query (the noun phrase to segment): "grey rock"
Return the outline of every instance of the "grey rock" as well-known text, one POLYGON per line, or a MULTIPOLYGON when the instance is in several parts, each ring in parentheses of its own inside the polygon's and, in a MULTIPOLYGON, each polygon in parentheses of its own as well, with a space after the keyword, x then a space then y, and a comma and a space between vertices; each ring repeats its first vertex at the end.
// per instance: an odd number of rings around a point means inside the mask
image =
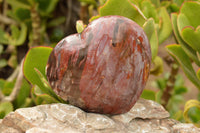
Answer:
POLYGON ((182 124, 175 120, 169 118, 169 113, 159 104, 153 101, 149 100, 140 99, 135 105, 128 113, 117 115, 112 116, 93 113, 89 113, 85 112, 78 108, 71 105, 63 104, 59 103, 55 104, 43 105, 38 106, 29 108, 22 108, 15 111, 6 116, 3 120, 0 120, 0 133, 54 133, 116 133, 139 133, 143 132, 154 133, 185 133, 200 132, 200 130, 194 126, 190 124, 182 124))
POLYGON ((174 133, 200 133, 200 129, 198 127, 198 129, 192 124, 179 123, 179 124, 174 125, 173 128, 174 133))

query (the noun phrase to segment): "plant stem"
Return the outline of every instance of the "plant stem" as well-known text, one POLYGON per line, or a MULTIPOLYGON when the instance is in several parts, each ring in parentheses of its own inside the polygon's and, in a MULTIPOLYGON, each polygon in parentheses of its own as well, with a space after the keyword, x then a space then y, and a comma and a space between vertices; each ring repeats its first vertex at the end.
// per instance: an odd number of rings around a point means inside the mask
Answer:
POLYGON ((166 108, 170 98, 171 98, 173 89, 174 87, 176 76, 178 72, 179 69, 178 64, 177 64, 173 61, 174 62, 170 62, 171 66, 171 70, 169 78, 167 82, 167 84, 165 89, 161 98, 161 104, 166 108))
POLYGON ((17 66, 13 73, 7 78, 8 83, 9 82, 12 82, 17 76, 19 72, 20 66, 17 66))
POLYGON ((3 24, 12 24, 17 25, 16 21, 15 21, 12 19, 7 17, 0 14, 0 22, 3 24))
POLYGON ((80 19, 86 24, 88 23, 88 5, 86 3, 82 2, 81 3, 80 15, 80 19))
POLYGON ((0 101, 5 97, 1 90, 0 91, 0 101))
POLYGON ((37 4, 33 4, 31 10, 30 9, 31 13, 32 27, 32 32, 33 32, 32 36, 32 40, 29 45, 29 47, 37 46, 40 45, 41 41, 41 28, 40 26, 41 22, 40 17, 37 11, 37 4))

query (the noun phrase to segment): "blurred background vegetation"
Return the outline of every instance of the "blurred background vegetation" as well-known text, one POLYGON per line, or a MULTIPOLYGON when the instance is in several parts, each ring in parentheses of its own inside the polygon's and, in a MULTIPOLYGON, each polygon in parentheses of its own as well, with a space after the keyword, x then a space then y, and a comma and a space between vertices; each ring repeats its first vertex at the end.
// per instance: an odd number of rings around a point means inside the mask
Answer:
POLYGON ((37 46, 48 46, 53 47, 63 38, 71 34, 79 32, 90 22, 99 17, 109 15, 119 15, 127 17, 138 23, 145 31, 150 41, 152 53, 152 63, 150 77, 146 87, 141 97, 153 100, 163 105, 170 113, 171 117, 182 122, 193 122, 196 126, 200 126, 200 96, 199 92, 200 86, 200 7, 200 0, 189 1, 185 0, 0 0, 0 118, 4 117, 10 112, 18 108, 35 106, 35 105, 59 102, 64 102, 52 92, 46 80, 45 73, 45 63, 52 49, 48 47, 34 47, 37 46), (24 71, 25 79, 23 75, 22 65, 24 71), (28 53, 24 62, 27 51, 28 53))

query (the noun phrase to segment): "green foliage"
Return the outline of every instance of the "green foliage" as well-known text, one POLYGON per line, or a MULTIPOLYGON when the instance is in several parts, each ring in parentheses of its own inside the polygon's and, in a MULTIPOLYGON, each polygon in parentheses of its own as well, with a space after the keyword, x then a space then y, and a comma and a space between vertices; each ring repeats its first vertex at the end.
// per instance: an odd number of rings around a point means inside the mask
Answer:
POLYGON ((77 21, 76 24, 76 29, 78 33, 81 33, 84 29, 85 27, 82 21, 77 21))
POLYGON ((186 75, 200 90, 200 80, 198 79, 196 74, 194 70, 190 61, 190 59, 187 55, 183 50, 180 45, 169 45, 165 48, 167 48, 167 50, 174 59, 180 64, 186 75))
POLYGON ((154 19, 151 18, 149 19, 144 23, 143 28, 149 40, 151 45, 152 59, 153 61, 157 55, 158 51, 158 38, 155 25, 154 19))
POLYGON ((14 86, 15 81, 7 81, 3 79, 0 79, 0 89, 2 93, 6 96, 10 95, 10 93, 11 93, 14 86))
POLYGON ((158 56, 156 56, 152 63, 154 65, 150 72, 150 74, 156 75, 160 75, 163 71, 163 62, 162 58, 161 58, 158 56))
POLYGON ((100 7, 99 11, 99 15, 102 16, 114 15, 118 15, 123 16, 129 18, 133 20, 141 26, 143 25, 146 19, 143 14, 139 11, 139 9, 128 0, 124 0, 122 4, 122 1, 120 0, 111 0, 107 1, 102 7, 100 7))
POLYGON ((198 88, 200 88, 200 81, 198 77, 198 72, 195 72, 195 71, 192 66, 190 59, 192 59, 199 67, 200 65, 200 60, 198 56, 200 52, 200 27, 199 29, 200 24, 199 15, 200 7, 200 3, 198 2, 185 2, 181 8, 179 14, 172 14, 172 19, 173 29, 177 39, 180 45, 175 45, 167 46, 167 49, 170 54, 175 58, 182 67, 186 75, 197 87, 198 88))
POLYGON ((27 54, 24 62, 23 69, 24 75, 29 82, 34 86, 32 89, 32 96, 34 100, 35 104, 50 103, 60 102, 64 102, 63 100, 56 95, 50 86, 45 76, 45 68, 50 54, 52 50, 52 48, 48 47, 44 47, 40 46, 42 47, 37 47, 31 48, 27 54))
POLYGON ((156 94, 155 91, 150 90, 146 89, 144 89, 140 97, 146 99, 150 100, 154 100, 155 102, 156 98, 156 94))
POLYGON ((187 101, 185 105, 183 114, 184 118, 186 121, 187 122, 193 123, 197 126, 200 127, 200 114, 199 116, 200 110, 200 101, 196 100, 190 100, 188 101, 187 101))
POLYGON ((44 84, 42 82, 38 77, 37 73, 35 72, 35 68, 39 70, 42 74, 43 75, 45 75, 45 69, 48 59, 49 56, 52 50, 52 48, 48 47, 33 47, 35 48, 31 48, 27 54, 25 58, 24 64, 23 67, 24 76, 25 76, 27 80, 33 84, 35 84, 39 86, 37 87, 44 88, 44 84))
POLYGON ((1 119, 6 116, 6 115, 12 111, 13 111, 13 107, 12 103, 8 102, 1 102, 0 105, 0 119, 1 119))
MULTIPOLYGON (((0 118, 2 118, 10 112, 14 110, 15 109, 25 107, 29 107, 33 105, 33 103, 31 99, 30 98, 30 86, 28 82, 24 79, 23 78, 22 84, 20 88, 20 90, 15 100, 11 102, 0 102, 0 118)), ((8 81, 1 79, 0 80, 0 90, 5 96, 9 96, 11 93, 14 87, 16 81, 15 80, 13 81, 8 81)))
MULTIPOLYGON (((182 76, 181 75, 177 75, 175 79, 175 81, 173 89, 171 93, 171 96, 167 105, 167 109, 170 113, 170 116, 175 119, 179 120, 183 120, 183 115, 181 111, 180 110, 180 105, 184 103, 184 99, 183 94, 187 93, 189 89, 184 86, 184 80, 182 76)), ((159 90, 156 94, 156 98, 155 100, 160 103, 162 102, 162 100, 161 98, 167 86, 169 83, 168 79, 169 81, 170 74, 168 73, 166 73, 163 78, 160 78, 155 81, 153 83, 155 87, 159 89, 159 90)))
POLYGON ((30 87, 31 87, 29 83, 24 79, 23 80, 22 85, 17 97, 13 102, 14 107, 15 109, 19 108, 28 107, 32 105, 32 101, 29 96, 30 94, 30 87))

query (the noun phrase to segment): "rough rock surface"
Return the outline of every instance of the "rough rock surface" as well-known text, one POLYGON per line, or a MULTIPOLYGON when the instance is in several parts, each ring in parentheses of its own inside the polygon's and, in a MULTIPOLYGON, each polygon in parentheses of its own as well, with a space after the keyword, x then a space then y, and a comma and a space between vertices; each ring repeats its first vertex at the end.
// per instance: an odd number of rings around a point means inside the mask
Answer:
POLYGON ((196 133, 200 132, 200 130, 191 124, 183 124, 169 118, 169 113, 160 105, 152 101, 148 100, 140 99, 131 110, 127 113, 119 115, 108 116, 99 114, 85 112, 78 108, 73 106, 59 103, 57 104, 46 105, 42 105, 30 108, 22 108, 15 111, 6 116, 3 120, 0 120, 0 133, 54 133, 116 133, 142 133, 146 132, 155 133, 196 133))

